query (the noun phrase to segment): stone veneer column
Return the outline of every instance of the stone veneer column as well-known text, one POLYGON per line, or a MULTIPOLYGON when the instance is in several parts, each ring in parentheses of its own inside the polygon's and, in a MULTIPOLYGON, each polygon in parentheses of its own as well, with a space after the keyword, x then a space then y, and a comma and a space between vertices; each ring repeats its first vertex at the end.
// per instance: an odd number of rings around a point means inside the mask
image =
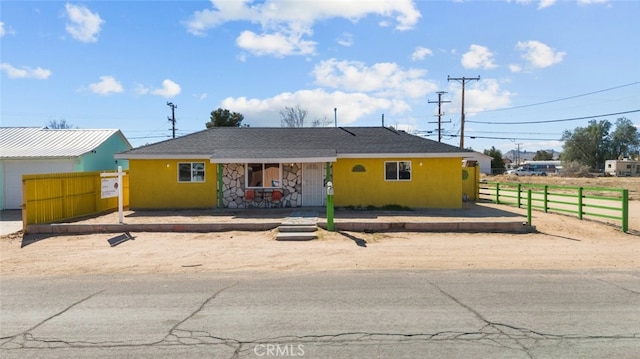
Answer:
POLYGON ((283 164, 282 178, 283 204, 284 207, 300 207, 302 204, 302 193, 301 189, 302 183, 302 166, 299 164, 283 164))
POLYGON ((222 178, 223 182, 223 207, 228 208, 244 208, 244 185, 245 181, 244 179, 245 175, 244 164, 223 164, 223 174, 222 178))

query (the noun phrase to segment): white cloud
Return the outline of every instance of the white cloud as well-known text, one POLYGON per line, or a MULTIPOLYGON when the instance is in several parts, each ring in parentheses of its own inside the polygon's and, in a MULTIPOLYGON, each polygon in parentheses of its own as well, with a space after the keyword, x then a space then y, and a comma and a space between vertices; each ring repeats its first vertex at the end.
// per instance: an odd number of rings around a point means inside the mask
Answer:
POLYGON ((376 118, 385 111, 392 113, 401 113, 406 111, 410 108, 404 101, 394 100, 371 96, 361 93, 328 92, 322 89, 314 89, 312 90, 302 90, 292 93, 282 93, 268 99, 226 98, 221 102, 220 107, 229 109, 233 111, 242 113, 248 121, 244 121, 253 127, 271 127, 280 125, 280 112, 284 107, 300 105, 300 107, 308 110, 308 117, 311 121, 317 119, 326 118, 333 124, 335 114, 333 109, 337 107, 337 120, 339 126, 347 125, 356 121, 369 118, 375 115, 376 118))
POLYGON ((162 88, 154 89, 149 92, 154 95, 158 95, 166 98, 170 98, 175 96, 181 93, 181 89, 180 85, 169 79, 165 79, 162 83, 162 88))
POLYGON ((545 68, 561 62, 566 54, 565 52, 559 52, 545 44, 541 42, 533 40, 523 42, 518 42, 515 47, 524 53, 520 56, 524 59, 532 66, 536 68, 545 68))
MULTIPOLYGON (((161 96, 167 98, 175 97, 177 95, 181 93, 181 89, 180 85, 169 79, 165 79, 162 83, 162 88, 151 89, 141 84, 137 84, 134 89, 134 92, 139 95, 148 95, 148 94, 161 96)), ((206 98, 206 92, 200 95, 200 99, 206 98)))
POLYGON ((324 87, 337 88, 348 91, 353 91, 373 93, 378 96, 397 97, 407 97, 414 98, 423 96, 437 89, 437 85, 431 81, 425 80, 426 70, 412 69, 404 70, 394 63, 377 63, 370 67, 361 62, 353 61, 339 61, 334 58, 321 62, 314 68, 313 73, 316 83, 324 87))
POLYGON ((345 18, 355 22, 362 18, 372 14, 388 18, 393 18, 396 22, 396 30, 407 30, 413 28, 421 16, 414 3, 410 0, 385 0, 358 2, 315 0, 298 1, 282 0, 267 0, 263 2, 256 2, 249 0, 230 1, 226 0, 210 0, 214 8, 194 12, 191 18, 185 22, 188 31, 197 35, 202 35, 209 29, 230 21, 247 21, 261 24, 265 28, 276 26, 286 23, 296 23, 311 27, 315 22, 333 18, 345 18))
POLYGON ((542 9, 553 6, 556 2, 558 0, 540 0, 539 4, 538 5, 538 9, 542 9))
MULTIPOLYGON (((539 0, 537 8, 539 10, 547 8, 555 5, 559 0, 539 0)), ((610 2, 610 0, 577 0, 578 5, 586 5, 606 3, 610 2)), ((524 5, 528 5, 535 2, 532 0, 507 0, 507 2, 514 2, 518 4, 524 5)))
POLYGON ((121 84, 112 76, 99 76, 100 81, 96 83, 93 83, 88 86, 90 91, 97 94, 102 95, 108 95, 112 93, 119 93, 123 92, 123 88, 121 84))
POLYGON ((430 56, 433 55, 433 51, 427 48, 419 46, 414 51, 411 56, 412 61, 416 61, 423 60, 426 56, 430 56))
POLYGON ((96 42, 98 33, 101 31, 101 26, 105 21, 100 18, 99 14, 91 12, 87 7, 80 5, 74 5, 67 3, 65 6, 67 16, 69 21, 66 25, 66 30, 73 38, 82 42, 96 42))
POLYGON ((4 37, 6 35, 14 35, 15 33, 15 31, 10 27, 12 26, 5 27, 5 23, 1 21, 0 22, 0 37, 4 37))
POLYGON ((198 99, 199 100, 203 100, 207 98, 207 93, 203 93, 199 94, 193 94, 193 97, 198 99))
POLYGON ((134 87, 133 92, 139 95, 145 95, 149 93, 150 91, 150 89, 141 84, 138 84, 134 87))
POLYGON ((476 69, 480 68, 485 69, 492 69, 497 67, 493 61, 493 53, 491 53, 487 47, 479 45, 473 44, 469 47, 469 51, 463 54, 461 62, 465 69, 476 69))
POLYGON ((0 63, 0 69, 4 71, 9 78, 15 78, 13 79, 22 78, 47 79, 52 73, 50 70, 39 67, 35 68, 36 69, 25 66, 18 68, 14 67, 8 63, 0 63))
MULTIPOLYGON (((185 23, 188 32, 201 37, 209 29, 231 21, 242 21, 260 25, 262 34, 258 35, 255 31, 243 30, 236 41, 241 48, 258 55, 305 55, 315 53, 315 42, 302 38, 311 36, 313 25, 317 22, 333 18, 345 18, 355 22, 366 16, 375 15, 394 19, 398 30, 407 30, 413 28, 421 16, 412 0, 383 0, 359 2, 314 0, 299 1, 281 0, 267 0, 263 2, 255 2, 251 0, 230 1, 226 0, 211 0, 213 8, 194 12, 185 23), (268 42, 266 46, 261 43, 262 39, 268 42)), ((343 39, 342 46, 350 43, 343 39)))
POLYGON ((337 39, 337 43, 342 46, 347 47, 348 47, 352 46, 354 41, 353 36, 352 34, 348 33, 344 33, 340 35, 341 36, 337 39))
MULTIPOLYGON (((494 79, 482 79, 480 80, 467 83, 465 89, 465 114, 471 115, 475 112, 479 112, 494 109, 508 107, 511 102, 511 98, 516 94, 501 89, 498 81, 494 79)), ((446 105, 446 113, 460 113, 461 105, 461 86, 459 82, 451 81, 449 90, 452 94, 452 103, 446 105)))
POLYGON ((241 62, 246 62, 247 60, 247 54, 245 53, 241 53, 237 55, 236 54, 236 59, 241 62))
MULTIPOLYGON (((538 9, 543 9, 549 7, 553 5, 558 1, 556 0, 539 0, 538 3, 538 9)), ((507 2, 514 2, 517 4, 524 5, 528 5, 534 2, 533 0, 507 0, 507 2)))
POLYGON ((516 64, 510 64, 509 66, 509 70, 514 73, 518 73, 522 71, 522 67, 520 65, 516 64))
POLYGON ((578 3, 581 5, 600 4, 603 3, 607 3, 610 1, 608 0, 578 0, 578 3))
POLYGON ((256 55, 272 55, 276 57, 281 57, 289 55, 305 55, 314 54, 315 50, 315 42, 311 41, 302 40, 299 34, 290 33, 289 36, 283 33, 265 34, 259 34, 249 31, 243 31, 236 40, 236 44, 240 47, 256 55))

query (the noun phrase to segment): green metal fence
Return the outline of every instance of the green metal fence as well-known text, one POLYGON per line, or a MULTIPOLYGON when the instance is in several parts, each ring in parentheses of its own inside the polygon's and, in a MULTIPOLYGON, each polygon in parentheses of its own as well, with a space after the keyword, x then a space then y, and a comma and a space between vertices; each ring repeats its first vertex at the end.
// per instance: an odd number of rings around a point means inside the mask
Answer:
POLYGON ((529 225, 531 222, 531 210, 536 209, 546 212, 556 212, 576 215, 581 220, 585 217, 596 217, 619 221, 623 232, 628 232, 629 218, 629 198, 628 189, 560 186, 537 184, 494 182, 481 182, 479 186, 480 199, 489 200, 495 203, 527 208, 529 225))

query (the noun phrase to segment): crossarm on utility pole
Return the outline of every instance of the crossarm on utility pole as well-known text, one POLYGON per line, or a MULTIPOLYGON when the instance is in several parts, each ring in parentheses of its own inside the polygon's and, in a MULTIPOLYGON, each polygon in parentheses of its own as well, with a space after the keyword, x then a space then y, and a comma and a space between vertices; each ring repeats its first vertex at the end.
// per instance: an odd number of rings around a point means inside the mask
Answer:
POLYGON ((460 144, 460 149, 464 149, 464 134, 465 114, 464 108, 465 100, 465 86, 467 82, 473 80, 478 81, 480 80, 480 76, 475 77, 471 78, 468 77, 454 78, 448 76, 447 80, 450 81, 452 80, 460 82, 462 85, 462 90, 461 113, 461 121, 460 144))

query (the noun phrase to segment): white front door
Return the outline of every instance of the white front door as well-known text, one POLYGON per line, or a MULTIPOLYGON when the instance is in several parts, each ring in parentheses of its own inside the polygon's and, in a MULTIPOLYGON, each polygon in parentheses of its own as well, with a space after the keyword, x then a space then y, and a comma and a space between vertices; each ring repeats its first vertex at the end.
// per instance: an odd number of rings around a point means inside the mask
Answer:
POLYGON ((325 201, 324 172, 324 167, 322 163, 304 163, 302 173, 302 206, 325 206, 325 201))

